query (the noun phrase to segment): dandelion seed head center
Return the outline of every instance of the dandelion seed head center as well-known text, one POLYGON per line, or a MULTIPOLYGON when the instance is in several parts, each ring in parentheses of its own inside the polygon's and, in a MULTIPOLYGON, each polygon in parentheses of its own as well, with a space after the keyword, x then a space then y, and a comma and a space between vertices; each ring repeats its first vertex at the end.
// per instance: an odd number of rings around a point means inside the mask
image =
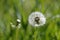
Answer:
POLYGON ((39 19, 40 21, 39 17, 35 17, 35 21, 38 25, 39 23, 39 19))

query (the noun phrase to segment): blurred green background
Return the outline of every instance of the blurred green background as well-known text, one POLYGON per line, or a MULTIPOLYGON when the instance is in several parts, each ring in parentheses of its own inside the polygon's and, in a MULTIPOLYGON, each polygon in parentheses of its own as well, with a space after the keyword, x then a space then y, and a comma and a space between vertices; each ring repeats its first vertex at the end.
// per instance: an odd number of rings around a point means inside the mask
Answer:
POLYGON ((60 0, 0 0, 0 40, 60 40, 60 0), (36 12, 34 11, 38 11, 43 13, 46 18, 46 24, 37 28, 32 26, 28 23, 28 19, 29 15, 33 12, 36 12), (11 24, 11 21, 15 26, 17 24, 17 21, 15 20, 19 19, 22 21, 18 24, 22 24, 21 25, 19 29, 18 26, 16 26, 13 28, 11 24))

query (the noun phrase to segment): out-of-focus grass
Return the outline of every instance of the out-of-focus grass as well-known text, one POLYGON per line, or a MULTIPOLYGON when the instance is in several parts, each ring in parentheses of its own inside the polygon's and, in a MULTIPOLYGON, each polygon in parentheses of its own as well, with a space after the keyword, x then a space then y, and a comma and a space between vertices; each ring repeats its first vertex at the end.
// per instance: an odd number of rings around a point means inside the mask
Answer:
POLYGON ((0 40, 60 40, 60 16, 59 17, 55 17, 59 15, 60 15, 60 4, 60 0, 0 0, 0 40), (28 17, 32 11, 33 13, 34 11, 38 11, 43 13, 45 15, 46 19, 46 24, 40 27, 36 28, 30 25, 29 25, 28 21, 28 17), (21 28, 17 28, 17 25, 16 28, 12 28, 11 23, 10 25, 11 21, 15 26, 17 23, 16 19, 17 20, 18 17, 20 19, 21 17, 21 28))

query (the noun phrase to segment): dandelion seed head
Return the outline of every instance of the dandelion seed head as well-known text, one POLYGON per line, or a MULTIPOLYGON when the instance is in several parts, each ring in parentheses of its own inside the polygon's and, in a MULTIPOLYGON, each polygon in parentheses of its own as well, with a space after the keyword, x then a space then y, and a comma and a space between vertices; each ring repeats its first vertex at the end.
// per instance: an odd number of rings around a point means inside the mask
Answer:
POLYGON ((32 12, 29 16, 29 20, 28 18, 29 24, 31 24, 33 26, 42 26, 44 23, 45 25, 46 19, 42 13, 38 12, 32 12))

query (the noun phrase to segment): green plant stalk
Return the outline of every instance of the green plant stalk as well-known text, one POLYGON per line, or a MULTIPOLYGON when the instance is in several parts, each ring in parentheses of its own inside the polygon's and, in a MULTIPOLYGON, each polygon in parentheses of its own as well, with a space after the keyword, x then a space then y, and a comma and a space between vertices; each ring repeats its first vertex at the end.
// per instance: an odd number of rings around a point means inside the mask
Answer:
POLYGON ((37 27, 33 28, 35 29, 34 35, 32 36, 34 36, 34 40, 37 40, 38 32, 37 28, 38 29, 37 27))

